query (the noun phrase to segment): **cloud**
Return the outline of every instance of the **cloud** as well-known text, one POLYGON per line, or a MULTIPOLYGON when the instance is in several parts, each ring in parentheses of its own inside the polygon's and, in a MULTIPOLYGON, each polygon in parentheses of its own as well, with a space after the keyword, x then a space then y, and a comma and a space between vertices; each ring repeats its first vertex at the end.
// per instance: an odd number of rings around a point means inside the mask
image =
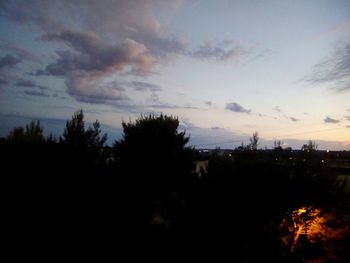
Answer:
POLYGON ((331 83, 336 91, 339 92, 350 91, 350 44, 342 44, 336 48, 329 58, 325 59, 319 63, 314 66, 313 72, 311 75, 306 77, 306 81, 316 84, 325 83, 331 83))
POLYGON ((20 80, 16 82, 15 86, 29 88, 37 88, 41 90, 48 90, 48 88, 44 86, 36 84, 34 81, 30 80, 28 80, 20 79, 20 80))
POLYGON ((120 72, 129 66, 129 71, 138 75, 145 75, 151 72, 157 61, 148 51, 144 45, 131 39, 127 38, 117 44, 113 45, 106 43, 94 33, 90 32, 84 32, 65 29, 58 33, 48 34, 43 36, 43 40, 61 42, 67 45, 72 50, 61 50, 55 51, 58 57, 56 61, 50 64, 42 71, 38 71, 38 75, 43 74, 58 76, 64 76, 68 75, 73 71, 82 71, 96 73, 105 73, 120 72))
POLYGON ((347 128, 350 128, 350 125, 346 125, 347 128))
MULTIPOLYGON (((55 76, 63 79, 66 85, 68 94, 77 100, 83 102, 112 105, 117 108, 124 109, 134 104, 128 95, 127 90, 123 91, 117 89, 107 80, 117 76, 119 82, 118 86, 131 87, 126 84, 132 76, 145 77, 158 72, 162 65, 167 64, 168 60, 178 56, 190 56, 194 58, 224 61, 241 57, 248 52, 240 43, 227 39, 210 43, 208 42, 191 50, 187 39, 180 35, 170 33, 168 29, 172 18, 180 7, 182 1, 170 1, 148 0, 140 1, 136 0, 122 1, 104 0, 96 1, 74 0, 49 1, 33 0, 15 0, 9 1, 3 0, 0 9, 0 16, 24 26, 35 34, 40 34, 37 38, 52 44, 56 49, 53 58, 48 64, 32 73, 37 76, 55 76), (161 13, 164 23, 163 25, 158 18, 161 13)), ((141 80, 132 84, 137 91, 146 90, 153 92, 161 91, 160 87, 141 84, 141 80)), ((168 105, 162 102, 161 106, 168 105)))
POLYGON ((100 84, 99 79, 94 76, 87 73, 80 72, 72 73, 66 81, 67 90, 68 94, 75 98, 77 101, 90 103, 97 104, 107 104, 112 105, 116 107, 123 107, 124 105, 129 103, 130 98, 125 94, 124 90, 119 83, 115 81, 105 84, 100 84))
POLYGON ((126 85, 134 88, 134 90, 139 91, 150 91, 154 92, 161 91, 162 89, 160 86, 153 84, 145 82, 137 81, 133 81, 126 83, 126 85))
POLYGON ((283 112, 282 111, 280 107, 278 106, 276 106, 272 109, 275 111, 279 113, 283 112))
POLYGON ((184 109, 200 109, 198 107, 190 105, 186 105, 185 104, 184 109))
POLYGON ((238 58, 248 53, 245 48, 235 41, 231 40, 225 40, 215 43, 207 42, 194 49, 188 53, 191 57, 204 60, 209 60, 224 61, 233 59, 238 58))
POLYGON ((31 96, 44 97, 48 97, 50 96, 42 91, 32 90, 26 90, 23 92, 27 95, 31 96))
POLYGON ((159 102, 159 103, 147 105, 144 106, 144 108, 148 108, 161 109, 176 109, 180 108, 180 106, 172 104, 159 102))
POLYGON ((9 53, 9 55, 13 56, 22 61, 24 60, 34 62, 40 62, 40 61, 39 57, 34 54, 26 49, 19 47, 15 44, 11 42, 3 40, 0 40, 0 48, 3 50, 7 50, 5 51, 9 53))
POLYGON ((350 116, 344 116, 344 118, 348 121, 350 121, 350 116))
POLYGON ((298 119, 293 117, 289 117, 289 119, 293 122, 297 122, 301 120, 298 119))
MULTIPOLYGON (((95 1, 74 0, 48 1, 33 0, 29 2, 24 0, 16 0, 12 1, 3 1, 0 10, 1 15, 26 27, 34 29, 42 34, 41 40, 52 42, 60 45, 56 51, 54 60, 32 74, 38 76, 54 76, 63 78, 67 87, 67 93, 80 101, 92 103, 102 103, 106 98, 106 104, 112 104, 116 107, 124 107, 124 102, 128 100, 127 96, 114 88, 106 81, 109 77, 118 75, 120 83, 127 83, 123 79, 130 75, 143 77, 156 72, 156 66, 177 54, 184 54, 187 47, 187 40, 180 36, 169 34, 159 21, 156 16, 164 11, 169 15, 175 14, 181 3, 174 5, 174 1, 155 1, 151 0, 141 1, 111 1, 107 0, 95 1), (81 85, 88 83, 88 88, 81 85)), ((152 92, 161 91, 160 87, 135 82, 131 84, 139 91, 148 89, 152 92)))
MULTIPOLYGON (((49 64, 42 70, 37 71, 35 75, 50 75, 62 77, 66 79, 67 92, 79 101, 91 103, 104 104, 111 104, 117 107, 121 105, 120 102, 125 101, 130 99, 122 92, 121 86, 115 82, 104 84, 104 78, 116 73, 128 72, 135 75, 146 75, 150 73, 156 63, 156 59, 150 55, 146 47, 142 44, 130 39, 126 39, 121 43, 114 45, 107 44, 99 38, 96 34, 69 30, 64 30, 59 33, 53 34, 48 34, 43 37, 44 40, 61 42, 67 45, 71 50, 58 50, 56 53, 58 57, 53 63, 49 64)), ((130 83, 130 85, 151 89, 154 91, 159 89, 154 85, 138 82, 130 83)))
POLYGON ((19 58, 10 54, 8 54, 4 56, 0 59, 0 69, 11 67, 15 67, 14 66, 22 61, 23 60, 19 58))
POLYGON ((339 123, 340 121, 341 120, 337 120, 327 116, 324 120, 325 123, 339 123))
POLYGON ((250 109, 246 109, 242 106, 239 104, 235 102, 231 102, 233 103, 227 103, 225 109, 229 110, 233 112, 244 113, 250 114, 251 112, 251 110, 250 109))
POLYGON ((122 1, 114 1, 106 0, 94 1, 76 0, 48 1, 32 0, 29 2, 25 0, 16 0, 14 1, 2 1, 3 5, 0 12, 4 16, 18 23, 31 27, 39 28, 44 32, 56 32, 66 28, 77 29, 86 32, 94 32, 102 37, 120 41, 129 38, 143 44, 156 56, 167 56, 171 53, 182 53, 186 46, 186 41, 181 37, 169 34, 157 19, 156 15, 166 12, 168 16, 173 15, 182 4, 174 5, 174 1, 164 1, 150 0, 140 1, 136 0, 122 1))
POLYGON ((0 79, 0 85, 5 85, 9 83, 8 81, 4 79, 0 79))
POLYGON ((208 106, 212 106, 212 102, 211 101, 207 101, 204 103, 208 106))
POLYGON ((180 121, 179 129, 187 132, 190 136, 189 145, 194 146, 197 148, 213 148, 217 147, 228 148, 234 148, 240 145, 242 142, 247 143, 249 142, 249 136, 242 134, 238 134, 222 127, 216 126, 209 128, 202 128, 196 125, 186 118, 182 118, 180 121))

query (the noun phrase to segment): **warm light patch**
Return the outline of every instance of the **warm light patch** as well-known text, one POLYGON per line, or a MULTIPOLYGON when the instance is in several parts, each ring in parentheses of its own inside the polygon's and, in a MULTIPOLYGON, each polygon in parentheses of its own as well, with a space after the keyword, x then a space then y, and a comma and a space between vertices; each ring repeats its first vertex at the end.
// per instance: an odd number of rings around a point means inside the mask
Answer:
POLYGON ((313 236, 318 235, 321 230, 322 232, 322 226, 324 222, 324 218, 322 218, 320 214, 320 210, 310 206, 308 207, 302 207, 293 211, 292 211, 291 215, 293 227, 291 229, 293 234, 293 238, 290 251, 293 252, 295 248, 298 244, 299 238, 301 234, 305 235, 309 241, 313 240, 313 236))
POLYGON ((298 215, 300 215, 306 212, 307 210, 304 208, 299 209, 297 211, 298 215))

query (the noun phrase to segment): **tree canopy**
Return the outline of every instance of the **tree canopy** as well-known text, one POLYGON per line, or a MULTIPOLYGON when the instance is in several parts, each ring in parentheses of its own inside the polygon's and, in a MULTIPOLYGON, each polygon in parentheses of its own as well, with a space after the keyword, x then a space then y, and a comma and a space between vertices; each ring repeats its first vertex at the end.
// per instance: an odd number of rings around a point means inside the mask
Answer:
POLYGON ((153 114, 139 117, 135 122, 122 122, 123 132, 123 138, 115 142, 114 146, 117 158, 122 166, 129 171, 137 175, 143 174, 149 174, 148 178, 152 181, 152 177, 156 182, 164 182, 164 180, 176 180, 180 175, 190 171, 190 166, 191 158, 188 159, 191 149, 186 147, 186 143, 189 141, 189 137, 187 136, 185 131, 181 132, 178 131, 179 121, 176 117, 160 114, 162 115, 157 116, 153 114))
POLYGON ((93 126, 85 129, 84 115, 82 110, 77 110, 72 117, 72 119, 66 122, 66 126, 64 130, 63 137, 61 137, 61 142, 73 147, 83 148, 96 147, 103 147, 107 139, 107 134, 101 135, 100 123, 96 120, 93 124, 93 126))

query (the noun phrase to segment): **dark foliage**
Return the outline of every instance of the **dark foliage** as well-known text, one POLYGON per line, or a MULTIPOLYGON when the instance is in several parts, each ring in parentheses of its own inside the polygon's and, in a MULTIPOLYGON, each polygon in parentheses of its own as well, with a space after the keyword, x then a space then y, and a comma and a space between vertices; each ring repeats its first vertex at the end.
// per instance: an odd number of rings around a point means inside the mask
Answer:
MULTIPOLYGON (((302 206, 321 207, 325 213, 337 213, 335 219, 329 223, 340 229, 348 224, 345 215, 350 214, 349 195, 338 188, 334 188, 335 169, 323 161, 313 142, 297 152, 286 151, 280 146, 270 151, 257 150, 258 140, 257 132, 252 138, 253 146, 243 147, 227 155, 214 154, 208 156, 196 155, 192 149, 185 146, 189 139, 184 132, 178 132, 178 118, 164 115, 154 115, 142 116, 134 122, 123 122, 124 137, 111 148, 105 146, 106 135, 102 135, 98 121, 91 127, 85 128, 83 111, 77 111, 66 125, 63 135, 58 142, 52 135, 45 138, 39 122, 32 122, 24 128, 16 128, 0 141, 2 218, 1 225, 1 248, 10 252, 2 258, 12 262, 26 260, 58 262, 70 260, 121 261, 127 256, 128 262, 137 257, 166 260, 174 259, 183 260, 187 259, 244 262, 301 262, 321 256, 325 258, 325 251, 320 243, 305 245, 291 253, 281 245, 280 238, 284 233, 279 227, 288 213, 302 206), (200 178, 192 172, 195 160, 209 160, 208 174, 200 178)), ((327 248, 336 247, 337 262, 348 262, 349 237, 345 237, 336 244, 327 244, 327 248)))
POLYGON ((160 114, 160 116, 150 115, 146 116, 142 116, 134 122, 123 122, 123 138, 119 141, 115 142, 114 147, 115 152, 118 163, 123 172, 130 174, 133 185, 139 185, 142 187, 138 191, 146 190, 146 192, 156 194, 167 194, 172 190, 174 190, 185 183, 185 176, 188 176, 192 167, 192 159, 193 151, 185 146, 189 139, 184 132, 178 132, 179 122, 177 118, 160 114))

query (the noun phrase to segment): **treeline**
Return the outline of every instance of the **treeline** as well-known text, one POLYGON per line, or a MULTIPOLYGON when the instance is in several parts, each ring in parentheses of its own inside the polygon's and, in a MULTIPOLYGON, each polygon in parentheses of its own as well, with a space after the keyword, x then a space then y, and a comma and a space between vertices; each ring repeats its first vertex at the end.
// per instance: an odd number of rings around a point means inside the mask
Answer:
MULTIPOLYGON (((62 137, 43 136, 43 129, 39 122, 32 122, 24 128, 16 128, 0 143, 1 161, 1 187, 4 222, 3 246, 13 252, 7 259, 27 259, 31 257, 38 261, 45 253, 49 260, 56 262, 74 258, 80 261, 87 259, 99 261, 122 260, 127 254, 129 261, 135 256, 158 258, 165 261, 177 258, 182 261, 192 255, 197 260, 210 258, 217 261, 230 259, 236 262, 304 262, 306 254, 297 250, 293 253, 280 241, 284 230, 277 228, 290 212, 302 206, 320 207, 325 211, 330 211, 346 200, 334 187, 334 177, 331 170, 311 151, 304 151, 299 159, 289 162, 280 162, 284 153, 277 146, 275 152, 267 154, 257 150, 258 134, 254 132, 250 146, 226 156, 215 155, 208 157, 201 156, 192 148, 186 147, 189 137, 185 132, 178 132, 179 121, 176 117, 164 115, 143 115, 134 122, 123 122, 123 137, 111 147, 104 146, 108 135, 102 134, 98 120, 90 128, 85 125, 83 111, 78 111, 67 121, 62 137), (193 171, 193 161, 209 157, 208 173, 201 178, 193 171)), ((321 247, 307 255, 308 259, 326 257, 327 250, 321 247)))

